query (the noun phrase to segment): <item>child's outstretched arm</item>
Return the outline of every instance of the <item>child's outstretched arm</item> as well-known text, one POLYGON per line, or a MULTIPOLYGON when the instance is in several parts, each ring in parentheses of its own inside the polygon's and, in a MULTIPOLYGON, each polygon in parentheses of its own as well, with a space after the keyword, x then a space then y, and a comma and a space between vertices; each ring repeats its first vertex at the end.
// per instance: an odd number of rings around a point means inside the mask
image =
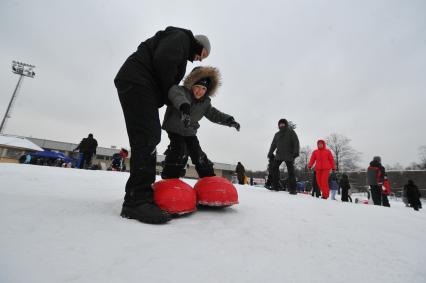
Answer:
POLYGON ((206 118, 211 121, 211 122, 236 128, 238 132, 240 128, 240 124, 236 122, 234 118, 231 116, 227 114, 220 111, 212 106, 210 106, 206 112, 205 115, 206 118))

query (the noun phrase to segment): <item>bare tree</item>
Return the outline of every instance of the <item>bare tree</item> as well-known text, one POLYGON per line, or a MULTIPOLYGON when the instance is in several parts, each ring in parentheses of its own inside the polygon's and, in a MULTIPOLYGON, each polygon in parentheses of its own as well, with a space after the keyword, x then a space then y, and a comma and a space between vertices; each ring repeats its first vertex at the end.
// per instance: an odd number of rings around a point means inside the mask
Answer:
POLYGON ((327 146, 332 152, 335 159, 337 172, 342 170, 346 171, 350 170, 354 170, 358 168, 358 162, 360 161, 361 153, 355 150, 350 144, 350 139, 340 134, 333 133, 326 138, 327 146))
POLYGON ((404 166, 402 165, 398 162, 392 165, 386 164, 385 166, 386 170, 390 171, 391 170, 398 171, 402 171, 404 170, 404 166))
POLYGON ((308 146, 304 147, 303 146, 300 150, 299 156, 296 160, 296 166, 301 170, 306 170, 309 162, 310 157, 312 153, 312 149, 308 146))
POLYGON ((411 162, 408 166, 405 167, 405 170, 417 170, 422 169, 422 168, 421 164, 419 164, 415 162, 411 162))
POLYGON ((420 146, 419 149, 420 165, 423 168, 421 169, 426 169, 426 145, 422 146, 420 146))

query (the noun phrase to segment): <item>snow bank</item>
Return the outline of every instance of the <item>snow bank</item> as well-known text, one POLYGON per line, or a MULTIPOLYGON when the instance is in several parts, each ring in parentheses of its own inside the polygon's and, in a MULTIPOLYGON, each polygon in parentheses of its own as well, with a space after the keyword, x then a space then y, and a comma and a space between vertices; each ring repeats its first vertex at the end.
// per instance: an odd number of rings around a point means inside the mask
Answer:
MULTIPOLYGON (((300 194, 295 196, 282 192, 273 192, 248 186, 238 186, 240 204, 226 209, 200 210, 188 216, 172 220, 169 224, 158 226, 144 224, 119 217, 124 187, 128 174, 119 172, 82 170, 17 164, 0 164, 0 282, 289 282, 426 282, 426 270, 423 262, 426 255, 424 240, 426 233, 426 215, 424 211, 416 212, 398 203, 390 203, 394 207, 389 208, 322 200, 300 194)), ((185 180, 193 186, 194 180, 185 180)))

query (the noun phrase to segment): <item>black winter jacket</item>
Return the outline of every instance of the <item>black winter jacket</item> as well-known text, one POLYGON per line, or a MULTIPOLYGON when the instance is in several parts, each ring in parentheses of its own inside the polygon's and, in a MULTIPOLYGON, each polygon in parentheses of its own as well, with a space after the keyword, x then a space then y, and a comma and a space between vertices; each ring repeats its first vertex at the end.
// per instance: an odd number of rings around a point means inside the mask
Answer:
POLYGON ((268 157, 272 156, 276 149, 276 155, 274 159, 284 161, 294 161, 295 158, 299 156, 299 142, 297 134, 290 128, 287 126, 280 129, 275 135, 271 144, 270 149, 268 153, 268 157))
POLYGON ((83 153, 96 154, 96 149, 98 145, 97 140, 93 138, 89 138, 89 137, 87 138, 83 138, 82 140, 75 150, 79 150, 80 153, 83 153))
POLYGON ((120 81, 142 85, 154 91, 157 95, 158 103, 158 108, 168 102, 167 95, 170 88, 174 85, 178 85, 184 76, 186 71, 187 61, 193 61, 196 54, 201 54, 203 48, 195 39, 191 31, 185 29, 173 27, 168 27, 163 31, 159 31, 152 37, 141 43, 136 52, 129 56, 121 68, 115 78, 116 83, 120 81))

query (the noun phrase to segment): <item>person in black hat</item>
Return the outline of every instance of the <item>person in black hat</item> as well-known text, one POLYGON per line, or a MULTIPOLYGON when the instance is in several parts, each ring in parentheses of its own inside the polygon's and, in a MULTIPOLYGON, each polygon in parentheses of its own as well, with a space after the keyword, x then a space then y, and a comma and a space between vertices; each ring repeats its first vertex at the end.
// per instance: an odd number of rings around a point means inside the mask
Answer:
POLYGON ((299 156, 299 142, 298 137, 286 119, 281 119, 278 121, 278 125, 279 131, 275 135, 271 144, 270 149, 267 156, 271 163, 271 167, 272 185, 271 190, 280 190, 279 179, 280 179, 279 168, 283 161, 285 163, 287 168, 288 174, 288 190, 290 194, 297 194, 297 193, 294 163, 295 158, 299 156), (276 151, 276 154, 273 153, 276 151))
POLYGON ((190 30, 168 26, 166 29, 158 32, 152 37, 142 42, 134 53, 128 57, 116 76, 114 81, 123 111, 131 148, 130 169, 130 176, 126 184, 124 200, 121 213, 121 217, 136 219, 145 223, 159 224, 168 222, 171 218, 169 214, 159 208, 153 201, 153 193, 151 185, 155 181, 156 167, 156 147, 159 143, 161 138, 161 127, 158 108, 160 108, 165 104, 169 104, 168 95, 170 88, 179 84, 186 71, 187 61, 201 61, 209 55, 211 50, 210 43, 207 37, 203 35, 194 35, 190 30))
POLYGON ((183 86, 174 86, 170 89, 168 97, 172 103, 166 110, 162 127, 168 134, 170 141, 169 150, 166 155, 163 171, 161 175, 163 179, 167 179, 178 178, 185 175, 184 172, 188 154, 191 159, 200 178, 214 176, 213 164, 208 158, 201 148, 197 136, 197 130, 200 126, 198 122, 205 116, 211 122, 227 126, 240 130, 240 124, 236 122, 232 116, 221 112, 211 105, 211 98, 216 92, 220 84, 220 74, 217 68, 209 67, 196 67, 191 72, 184 80, 183 86))

